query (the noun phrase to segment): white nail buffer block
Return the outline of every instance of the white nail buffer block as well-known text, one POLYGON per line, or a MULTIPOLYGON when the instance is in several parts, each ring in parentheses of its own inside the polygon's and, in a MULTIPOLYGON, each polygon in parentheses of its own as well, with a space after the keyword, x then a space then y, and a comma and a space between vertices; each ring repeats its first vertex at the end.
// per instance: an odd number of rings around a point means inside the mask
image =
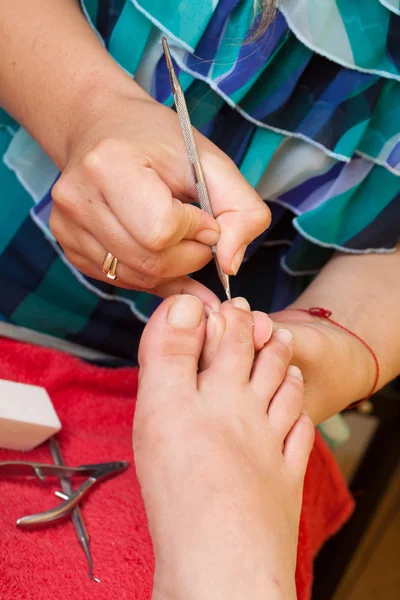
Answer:
POLYGON ((0 379, 0 447, 12 450, 25 451, 31 450, 49 438, 61 429, 61 424, 48 394, 44 388, 0 379))

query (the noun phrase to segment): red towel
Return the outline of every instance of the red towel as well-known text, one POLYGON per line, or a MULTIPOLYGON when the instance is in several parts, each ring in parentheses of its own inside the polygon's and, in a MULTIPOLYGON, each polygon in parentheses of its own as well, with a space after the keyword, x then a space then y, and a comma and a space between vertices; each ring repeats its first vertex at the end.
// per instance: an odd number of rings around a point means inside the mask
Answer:
MULTIPOLYGON (((44 386, 48 391, 63 425, 59 438, 62 451, 67 464, 74 465, 112 460, 130 460, 131 466, 125 473, 98 485, 83 504, 83 514, 90 538, 96 575, 103 581, 100 585, 87 578, 87 564, 70 520, 43 530, 29 532, 16 529, 15 522, 21 516, 45 510, 60 503, 53 493, 58 489, 57 480, 51 479, 42 484, 33 479, 13 478, 0 480, 0 599, 5 600, 63 600, 67 598, 83 600, 148 600, 151 595, 153 564, 153 554, 143 505, 133 463, 131 434, 137 384, 137 371, 133 369, 107 369, 95 367, 62 353, 0 338, 0 378, 44 386)), ((299 544, 297 578, 299 600, 309 600, 311 591, 312 559, 326 539, 337 531, 352 511, 352 501, 333 458, 318 434, 306 478, 299 544)), ((27 454, 0 450, 0 460, 31 460, 52 462, 47 447, 43 446, 27 454)))

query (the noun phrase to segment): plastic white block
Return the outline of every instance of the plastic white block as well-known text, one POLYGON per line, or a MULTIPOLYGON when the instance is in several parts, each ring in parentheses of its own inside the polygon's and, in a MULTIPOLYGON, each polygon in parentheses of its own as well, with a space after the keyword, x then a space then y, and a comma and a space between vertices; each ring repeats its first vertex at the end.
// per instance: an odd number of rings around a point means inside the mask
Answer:
POLYGON ((40 387, 0 379, 0 447, 12 450, 27 451, 31 450, 45 441, 61 429, 61 423, 46 390, 40 387))

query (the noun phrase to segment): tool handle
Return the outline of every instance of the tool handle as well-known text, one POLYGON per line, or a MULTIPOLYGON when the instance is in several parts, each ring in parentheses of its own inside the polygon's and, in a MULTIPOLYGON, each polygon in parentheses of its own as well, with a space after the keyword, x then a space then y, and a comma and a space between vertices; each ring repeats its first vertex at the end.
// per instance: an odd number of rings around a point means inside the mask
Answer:
POLYGON ((54 508, 44 512, 26 516, 19 519, 16 523, 17 527, 28 529, 34 529, 44 525, 49 524, 55 521, 63 518, 69 515, 69 514, 80 501, 83 497, 96 482, 96 479, 91 477, 84 482, 79 488, 70 495, 68 499, 63 502, 58 506, 54 508))

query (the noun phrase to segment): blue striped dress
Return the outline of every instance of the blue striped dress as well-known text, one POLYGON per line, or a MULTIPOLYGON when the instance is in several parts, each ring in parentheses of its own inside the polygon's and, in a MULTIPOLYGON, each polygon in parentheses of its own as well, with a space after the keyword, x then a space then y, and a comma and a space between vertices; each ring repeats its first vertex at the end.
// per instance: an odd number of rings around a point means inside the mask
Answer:
MULTIPOLYGON (((244 263, 232 286, 234 294, 247 296, 253 308, 270 312, 285 307, 304 289, 337 249, 347 253, 393 252, 400 236, 400 0, 280 0, 275 20, 262 36, 251 38, 255 26, 253 0, 81 0, 82 11, 116 61, 159 102, 172 106, 168 76, 162 53, 161 36, 167 35, 180 82, 185 92, 193 125, 228 154, 272 209, 272 227, 249 246, 244 263)), ((83 276, 69 263, 48 228, 52 186, 59 175, 54 164, 24 129, 0 108, 0 246, 0 320, 117 356, 134 362, 142 327, 160 300, 151 295, 119 289, 83 276)), ((212 264, 194 276, 219 293, 220 287, 212 264)))

